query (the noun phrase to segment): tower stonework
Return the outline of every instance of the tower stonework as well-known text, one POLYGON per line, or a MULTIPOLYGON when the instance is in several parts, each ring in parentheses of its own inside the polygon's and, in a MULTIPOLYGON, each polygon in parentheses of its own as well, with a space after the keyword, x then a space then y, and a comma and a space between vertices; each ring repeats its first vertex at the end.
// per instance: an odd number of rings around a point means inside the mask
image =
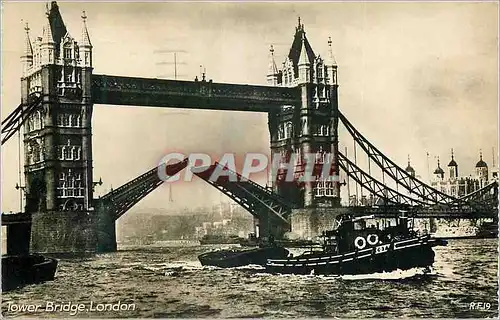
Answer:
POLYGON ((300 90, 301 102, 300 106, 283 106, 280 110, 269 112, 269 124, 271 151, 272 160, 279 156, 283 160, 276 172, 270 174, 273 178, 271 182, 273 190, 285 198, 303 207, 335 207, 340 206, 340 194, 338 158, 338 103, 337 64, 333 55, 331 38, 328 42, 329 48, 328 56, 324 59, 320 56, 315 54, 307 38, 304 27, 299 18, 299 23, 295 30, 294 40, 287 56, 280 69, 275 66, 273 47, 271 50, 267 83, 274 86, 296 87, 300 90), (304 174, 306 155, 313 157, 315 162, 321 166, 327 157, 330 158, 332 170, 330 174, 335 178, 323 179, 312 181, 296 181, 300 176, 304 174), (293 161, 295 179, 291 182, 283 181, 287 173, 285 167, 293 161))
POLYGON ((32 214, 32 232, 31 249, 35 252, 80 252, 95 251, 97 243, 96 226, 96 216, 93 206, 92 150, 91 123, 93 107, 91 97, 92 49, 86 25, 86 15, 82 15, 83 21, 81 39, 75 40, 66 29, 57 4, 53 2, 47 10, 45 23, 42 36, 31 42, 28 28, 26 28, 26 45, 21 60, 23 67, 22 86, 22 102, 26 103, 34 95, 43 95, 42 105, 24 124, 24 137, 26 201, 25 211, 32 214))

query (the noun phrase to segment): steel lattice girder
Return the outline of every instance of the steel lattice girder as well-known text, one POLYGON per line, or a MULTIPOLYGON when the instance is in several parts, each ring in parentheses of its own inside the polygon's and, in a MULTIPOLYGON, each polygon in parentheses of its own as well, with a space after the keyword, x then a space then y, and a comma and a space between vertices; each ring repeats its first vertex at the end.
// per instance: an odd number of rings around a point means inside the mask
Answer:
POLYGON ((33 100, 26 105, 22 103, 1 122, 2 128, 1 132, 2 136, 1 144, 3 145, 6 142, 17 132, 18 132, 24 123, 38 108, 41 104, 43 97, 39 92, 33 93, 29 98, 33 100))
POLYGON ((273 194, 268 190, 250 180, 244 181, 241 180, 242 176, 237 173, 221 166, 217 163, 206 168, 201 172, 193 172, 198 176, 228 196, 243 207, 253 215, 257 217, 261 217, 263 211, 270 212, 274 218, 289 227, 289 223, 285 217, 291 212, 291 206, 289 205, 277 195, 273 194), (225 175, 215 180, 210 179, 214 171, 218 167, 233 178, 232 179, 225 175))
POLYGON ((461 202, 459 199, 448 195, 427 185, 418 179, 413 177, 403 169, 396 165, 393 161, 388 158, 374 146, 364 137, 354 127, 343 114, 339 112, 339 118, 354 139, 377 165, 394 180, 409 191, 428 203, 445 204, 461 202))
MULTIPOLYGON (((115 220, 122 216, 127 211, 164 182, 158 174, 158 169, 162 167, 160 166, 150 170, 100 198, 99 201, 111 211, 110 213, 114 218, 115 220)), ((188 157, 182 161, 165 167, 165 169, 170 177, 174 175, 186 167, 188 162, 188 157)))
POLYGON ((368 174, 349 160, 346 156, 339 152, 338 154, 339 162, 339 166, 343 169, 346 174, 352 178, 364 188, 368 191, 375 195, 392 203, 401 205, 412 206, 419 206, 426 205, 426 203, 417 199, 414 199, 395 190, 386 186, 385 185, 368 174))

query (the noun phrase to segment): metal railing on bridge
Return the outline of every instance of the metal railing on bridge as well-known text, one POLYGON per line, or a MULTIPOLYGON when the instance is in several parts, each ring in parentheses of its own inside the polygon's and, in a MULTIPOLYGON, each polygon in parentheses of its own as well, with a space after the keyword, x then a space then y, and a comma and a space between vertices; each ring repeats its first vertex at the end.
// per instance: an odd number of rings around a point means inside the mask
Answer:
MULTIPOLYGON (((121 217, 124 213, 157 188, 164 182, 160 177, 158 172, 159 168, 162 170, 162 166, 156 167, 137 177, 118 188, 98 199, 95 199, 97 206, 104 206, 105 210, 111 214, 114 220, 116 220, 121 217)), ((179 172, 187 166, 188 162, 188 157, 182 161, 171 165, 166 165, 165 169, 168 176, 172 176, 179 172)))
POLYGON ((192 170, 196 175, 229 197, 248 211, 254 216, 258 218, 267 212, 277 221, 285 226, 289 227, 289 223, 287 219, 294 205, 271 191, 248 179, 220 164, 216 162, 214 164, 205 168, 200 173, 200 169, 192 170), (218 175, 214 175, 215 170, 220 170, 217 179, 212 179, 218 175))

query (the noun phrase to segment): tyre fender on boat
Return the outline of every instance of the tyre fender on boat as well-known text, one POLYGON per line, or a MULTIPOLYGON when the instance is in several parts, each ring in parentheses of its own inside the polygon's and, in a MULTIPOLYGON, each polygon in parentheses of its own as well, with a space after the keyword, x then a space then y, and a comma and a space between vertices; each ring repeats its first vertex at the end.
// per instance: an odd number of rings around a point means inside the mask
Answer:
POLYGON ((374 234, 369 234, 371 235, 368 235, 367 239, 367 243, 370 245, 374 245, 378 244, 379 240, 378 235, 374 234))
POLYGON ((366 242, 365 238, 364 238, 360 236, 357 236, 354 242, 355 247, 360 250, 364 249, 366 246, 366 242))

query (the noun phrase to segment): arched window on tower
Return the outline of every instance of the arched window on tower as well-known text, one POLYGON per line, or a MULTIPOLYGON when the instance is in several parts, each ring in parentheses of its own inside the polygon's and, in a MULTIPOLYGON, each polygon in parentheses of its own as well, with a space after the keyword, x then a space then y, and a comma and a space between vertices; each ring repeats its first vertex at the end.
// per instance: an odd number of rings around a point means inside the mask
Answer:
POLYGON ((324 136, 329 136, 330 132, 330 130, 328 129, 330 129, 328 125, 322 125, 321 128, 321 134, 324 136))
POLYGON ((71 59, 72 52, 71 48, 64 48, 64 59, 71 59))
POLYGON ((63 160, 69 160, 71 155, 70 149, 69 146, 64 146, 62 147, 63 151, 63 160))
POLYGON ((40 162, 41 160, 41 149, 38 143, 37 142, 33 142, 32 145, 32 162, 35 163, 40 162))
POLYGON ((285 123, 285 139, 288 139, 292 137, 293 130, 293 126, 291 121, 289 121, 285 123))
POLYGON ((320 164, 324 163, 324 153, 325 153, 322 146, 319 146, 319 148, 317 152, 316 151, 316 156, 315 163, 319 163, 320 164))
POLYGON ((325 195, 325 184, 323 180, 318 180, 316 184, 316 196, 320 196, 320 197, 325 195))
POLYGON ((323 77, 323 75, 322 64, 318 64, 317 67, 317 77, 318 79, 322 79, 323 77))
POLYGON ((56 193, 58 197, 62 197, 64 194, 64 190, 66 186, 65 184, 66 176, 64 172, 60 172, 62 173, 59 173, 58 185, 56 193))
POLYGON ((34 130, 38 130, 41 129, 41 113, 38 111, 33 115, 34 119, 33 128, 34 130))
POLYGON ((284 139, 285 134, 284 132, 284 128, 283 124, 279 124, 278 129, 278 140, 280 140, 284 139))
POLYGON ((73 146, 72 149, 72 160, 80 160, 80 147, 78 146, 73 146))
POLYGON ((63 126, 65 127, 69 127, 70 125, 70 118, 68 114, 64 114, 62 115, 63 119, 63 126))

